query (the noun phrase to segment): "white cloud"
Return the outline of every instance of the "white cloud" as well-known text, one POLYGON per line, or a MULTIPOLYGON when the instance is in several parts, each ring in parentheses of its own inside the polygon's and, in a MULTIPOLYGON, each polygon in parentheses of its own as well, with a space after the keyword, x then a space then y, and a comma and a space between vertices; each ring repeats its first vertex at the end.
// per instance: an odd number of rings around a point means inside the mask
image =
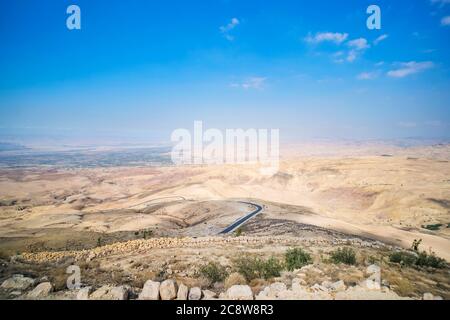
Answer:
POLYGON ((381 41, 385 40, 389 37, 388 36, 387 34, 383 34, 373 41, 374 45, 378 45, 381 41))
POLYGON ((340 33, 322 32, 318 32, 320 33, 316 33, 313 37, 310 33, 305 39, 306 42, 314 44, 318 44, 322 42, 333 42, 337 44, 341 44, 343 42, 348 38, 348 34, 346 33, 340 33))
POLYGON ((375 72, 377 71, 373 72, 366 72, 360 73, 357 77, 358 80, 371 80, 377 78, 379 74, 379 72, 375 72))
POLYGON ((439 127, 442 125, 442 122, 438 120, 434 120, 430 121, 426 121, 425 124, 426 126, 439 127))
POLYGON ((444 26, 450 26, 450 16, 445 16, 447 17, 443 17, 441 20, 441 25, 444 26))
POLYGON ((233 87, 238 88, 242 88, 247 90, 250 89, 262 89, 267 79, 268 78, 262 77, 252 77, 241 83, 234 83, 230 85, 233 87))
POLYGON ((413 61, 409 62, 401 63, 399 68, 392 70, 388 71, 387 75, 390 77, 397 78, 402 78, 411 75, 430 69, 434 67, 434 63, 430 61, 420 62, 413 61))
POLYGON ((370 46, 365 38, 357 38, 359 39, 352 40, 347 43, 348 46, 355 49, 356 50, 364 50, 370 48, 370 46))
POLYGON ((383 66, 385 62, 384 61, 380 61, 376 63, 375 66, 378 67, 383 66))
POLYGON ((232 18, 230 22, 226 25, 225 26, 221 26, 220 29, 221 32, 227 40, 232 41, 234 40, 234 37, 228 33, 232 30, 241 23, 240 22, 237 18, 232 18))

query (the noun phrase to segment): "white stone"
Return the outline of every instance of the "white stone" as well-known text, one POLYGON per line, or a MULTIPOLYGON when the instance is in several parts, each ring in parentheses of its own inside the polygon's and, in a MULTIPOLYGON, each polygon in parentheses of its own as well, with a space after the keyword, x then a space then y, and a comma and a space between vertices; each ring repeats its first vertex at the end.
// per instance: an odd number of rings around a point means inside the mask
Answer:
POLYGON ((7 290, 20 290, 22 291, 27 289, 33 285, 34 285, 35 281, 34 279, 27 277, 24 276, 19 274, 20 275, 13 275, 12 277, 5 280, 0 287, 7 290))
POLYGON ((189 290, 188 300, 200 300, 202 296, 202 292, 200 288, 198 287, 194 287, 189 290))
POLYGON ((143 289, 138 298, 140 300, 159 300, 160 296, 159 291, 160 287, 160 283, 150 280, 148 280, 144 285, 143 289))
POLYGON ((178 297, 177 296, 177 285, 175 281, 170 279, 162 282, 160 286, 160 294, 161 300, 173 300, 178 297))
POLYGON ((247 285, 236 285, 229 288, 226 293, 228 299, 231 300, 253 300, 253 294, 251 288, 247 285))
POLYGON ((27 297, 30 298, 34 299, 37 298, 42 298, 46 297, 52 292, 53 288, 52 284, 49 282, 43 282, 45 283, 41 283, 34 288, 33 290, 28 293, 27 297))
POLYGON ((187 300, 188 298, 188 296, 189 290, 187 286, 183 284, 180 284, 178 290, 177 296, 177 300, 187 300))

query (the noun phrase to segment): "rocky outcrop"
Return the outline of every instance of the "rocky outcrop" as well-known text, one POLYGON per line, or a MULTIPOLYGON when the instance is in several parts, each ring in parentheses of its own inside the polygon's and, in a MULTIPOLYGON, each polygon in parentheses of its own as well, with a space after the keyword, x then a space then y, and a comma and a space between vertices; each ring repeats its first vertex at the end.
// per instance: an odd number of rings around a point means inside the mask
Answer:
POLYGON ((26 290, 35 284, 35 280, 29 277, 26 277, 22 275, 18 274, 19 275, 14 275, 10 278, 9 278, 4 281, 3 282, 0 287, 5 290, 15 290, 22 291, 26 290))

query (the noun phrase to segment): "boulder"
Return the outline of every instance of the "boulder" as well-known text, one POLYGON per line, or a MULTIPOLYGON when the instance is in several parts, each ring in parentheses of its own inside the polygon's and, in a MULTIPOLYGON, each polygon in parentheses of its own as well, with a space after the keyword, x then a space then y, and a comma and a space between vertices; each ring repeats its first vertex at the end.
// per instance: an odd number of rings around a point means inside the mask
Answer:
POLYGON ((177 296, 177 285, 175 281, 173 280, 166 280, 161 283, 160 288, 160 294, 161 300, 173 300, 178 297, 177 296))
POLYGON ((229 300, 252 300, 254 299, 253 294, 251 288, 247 285, 235 285, 231 287, 226 291, 226 295, 229 300))
POLYGON ((51 283, 49 282, 43 282, 45 283, 41 283, 38 285, 31 291, 27 294, 27 297, 32 299, 43 298, 47 297, 53 290, 53 287, 51 283))
POLYGON ((362 287, 369 290, 381 290, 381 286, 380 283, 371 279, 365 279, 361 284, 362 287))
POLYGON ((191 300, 200 300, 202 296, 202 292, 200 288, 198 287, 194 287, 189 290, 189 294, 188 299, 191 300))
POLYGON ((148 280, 144 285, 142 291, 139 295, 138 299, 141 300, 159 300, 160 296, 159 289, 160 291, 160 284, 161 283, 150 280, 148 280))
POLYGON ((8 290, 21 290, 21 291, 25 290, 34 285, 35 281, 34 279, 27 277, 24 276, 19 274, 20 275, 13 275, 12 277, 5 280, 0 287, 3 289, 8 290))
POLYGON ((188 298, 188 296, 189 290, 187 286, 183 284, 180 284, 178 290, 177 296, 177 300, 187 300, 188 298))
POLYGON ((93 292, 89 297, 90 299, 95 300, 127 300, 131 289, 129 286, 121 286, 115 287, 107 285, 105 285, 93 292))
POLYGON ((345 285, 344 281, 340 280, 336 282, 335 282, 330 285, 330 289, 336 292, 343 291, 347 290, 346 289, 346 285, 345 285))

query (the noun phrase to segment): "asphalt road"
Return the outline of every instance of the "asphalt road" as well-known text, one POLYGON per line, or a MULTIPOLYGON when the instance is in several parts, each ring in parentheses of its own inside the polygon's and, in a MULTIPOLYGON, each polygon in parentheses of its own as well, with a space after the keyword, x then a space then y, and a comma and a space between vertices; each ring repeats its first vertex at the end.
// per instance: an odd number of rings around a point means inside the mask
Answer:
POLYGON ((257 215, 259 213, 263 210, 263 207, 257 204, 248 202, 244 202, 240 201, 240 203, 247 204, 255 207, 257 209, 254 211, 241 218, 229 226, 221 232, 218 234, 227 234, 233 231, 238 228, 250 219, 257 215))

